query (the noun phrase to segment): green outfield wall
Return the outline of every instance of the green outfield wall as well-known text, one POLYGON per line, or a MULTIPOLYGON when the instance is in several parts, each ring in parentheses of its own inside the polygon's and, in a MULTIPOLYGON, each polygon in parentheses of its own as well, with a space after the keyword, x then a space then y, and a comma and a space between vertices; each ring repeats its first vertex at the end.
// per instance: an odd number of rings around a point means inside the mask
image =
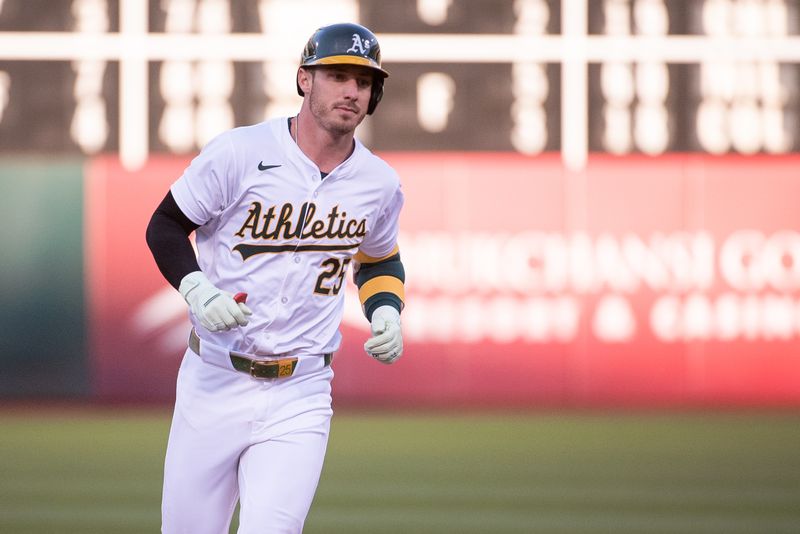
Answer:
POLYGON ((0 162, 0 255, 0 292, 0 395, 7 397, 84 396, 89 392, 89 378, 87 362, 86 323, 83 270, 83 160, 74 158, 3 158, 0 162))

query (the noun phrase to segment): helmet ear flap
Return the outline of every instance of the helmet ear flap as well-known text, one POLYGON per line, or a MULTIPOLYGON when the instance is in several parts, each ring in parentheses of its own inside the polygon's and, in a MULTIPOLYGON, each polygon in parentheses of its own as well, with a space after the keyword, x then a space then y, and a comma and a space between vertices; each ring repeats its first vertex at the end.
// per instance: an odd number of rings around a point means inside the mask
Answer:
POLYGON ((383 96, 384 90, 384 77, 377 75, 373 77, 373 83, 370 100, 368 105, 367 114, 370 115, 374 112, 378 104, 381 100, 383 96))

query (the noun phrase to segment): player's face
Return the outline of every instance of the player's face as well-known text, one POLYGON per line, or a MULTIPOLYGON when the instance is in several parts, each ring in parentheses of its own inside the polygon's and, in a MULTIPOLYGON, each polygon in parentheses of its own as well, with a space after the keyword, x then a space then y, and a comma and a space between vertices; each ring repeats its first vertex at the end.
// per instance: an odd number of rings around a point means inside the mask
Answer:
POLYGON ((333 65, 316 67, 313 72, 311 89, 307 94, 311 112, 318 124, 332 133, 340 135, 352 133, 365 117, 370 100, 373 77, 372 71, 368 68, 352 65, 333 65))

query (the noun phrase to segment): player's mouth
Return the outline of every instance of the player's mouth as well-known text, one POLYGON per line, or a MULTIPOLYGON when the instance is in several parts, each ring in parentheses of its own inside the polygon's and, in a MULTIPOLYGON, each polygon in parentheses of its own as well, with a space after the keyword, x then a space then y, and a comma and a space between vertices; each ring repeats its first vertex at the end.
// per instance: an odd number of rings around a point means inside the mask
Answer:
POLYGON ((358 114, 358 109, 347 105, 338 105, 333 108, 336 110, 347 112, 347 113, 358 114))

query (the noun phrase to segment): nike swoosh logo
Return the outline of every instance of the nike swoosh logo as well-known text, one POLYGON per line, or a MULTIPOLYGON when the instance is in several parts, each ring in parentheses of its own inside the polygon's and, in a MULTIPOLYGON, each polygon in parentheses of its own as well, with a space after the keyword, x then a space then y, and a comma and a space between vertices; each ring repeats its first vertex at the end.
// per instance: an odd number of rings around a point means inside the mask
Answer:
POLYGON ((270 169, 279 167, 281 166, 280 164, 276 165, 264 165, 263 162, 259 162, 258 166, 258 170, 261 171, 265 171, 270 169))

